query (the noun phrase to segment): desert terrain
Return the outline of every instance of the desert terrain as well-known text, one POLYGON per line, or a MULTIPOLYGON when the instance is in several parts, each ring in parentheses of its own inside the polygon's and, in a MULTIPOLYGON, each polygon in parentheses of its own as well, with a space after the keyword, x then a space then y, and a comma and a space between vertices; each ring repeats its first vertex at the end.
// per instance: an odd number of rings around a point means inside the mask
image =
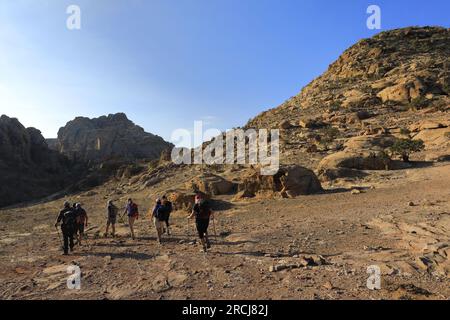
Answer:
MULTIPOLYGON (((83 203, 89 215, 88 240, 70 256, 62 257, 57 232, 52 226, 62 204, 61 200, 1 212, 0 293, 1 299, 450 299, 449 267, 450 233, 450 164, 443 163, 422 168, 413 168, 371 176, 371 180, 355 185, 333 186, 320 194, 298 197, 294 199, 262 200, 252 199, 219 206, 215 213, 215 233, 211 226, 212 244, 211 251, 204 255, 196 241, 195 226, 187 221, 185 211, 174 212, 172 219, 172 236, 164 238, 163 245, 157 244, 156 233, 148 216, 142 216, 137 225, 137 239, 132 241, 126 224, 119 224, 117 239, 102 239, 105 223, 105 208, 108 191, 114 185, 106 185, 92 192, 73 196, 72 200, 83 203), (82 290, 69 290, 66 286, 66 267, 71 264, 79 265, 82 271, 82 290), (382 272, 381 290, 369 290, 366 286, 369 265, 378 265, 382 272), (350 192, 360 188, 361 193, 350 192)), ((160 189, 123 195, 123 201, 130 195, 141 207, 141 212, 147 212, 160 189)), ((220 196, 220 201, 227 204, 231 197, 220 196)))

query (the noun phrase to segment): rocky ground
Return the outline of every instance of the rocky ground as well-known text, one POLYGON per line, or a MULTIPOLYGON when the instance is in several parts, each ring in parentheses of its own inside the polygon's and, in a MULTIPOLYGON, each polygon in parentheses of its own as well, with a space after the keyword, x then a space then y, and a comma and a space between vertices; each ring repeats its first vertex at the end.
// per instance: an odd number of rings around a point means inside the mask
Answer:
MULTIPOLYGON (((186 212, 180 211, 173 214, 173 236, 165 238, 163 245, 157 245, 154 229, 148 217, 141 217, 137 225, 137 240, 131 240, 126 225, 120 224, 116 240, 97 237, 104 229, 104 205, 114 182, 71 198, 84 204, 91 220, 88 233, 89 239, 70 256, 62 257, 57 233, 52 226, 62 200, 21 208, 1 211, 0 266, 0 297, 4 299, 450 299, 449 263, 450 245, 450 163, 438 164, 395 171, 373 172, 370 178, 355 185, 346 184, 327 186, 324 193, 290 199, 252 199, 231 202, 231 196, 219 196, 218 200, 226 204, 215 215, 217 237, 212 238, 213 246, 208 254, 202 253, 196 241, 194 226, 186 221, 186 212), (78 264, 82 271, 82 290, 68 290, 66 286, 66 267, 72 264, 78 264), (382 271, 381 290, 372 291, 366 288, 367 268, 371 265, 378 265, 382 271)), ((141 206, 141 212, 147 212, 154 197, 160 188, 129 193, 141 206)))

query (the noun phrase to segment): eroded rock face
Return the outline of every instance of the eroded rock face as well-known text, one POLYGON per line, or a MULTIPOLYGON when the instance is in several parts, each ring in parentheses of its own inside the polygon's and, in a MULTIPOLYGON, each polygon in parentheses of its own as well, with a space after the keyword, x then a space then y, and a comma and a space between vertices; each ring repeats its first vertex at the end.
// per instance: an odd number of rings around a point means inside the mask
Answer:
POLYGON ((213 195, 223 195, 232 193, 235 189, 235 184, 217 175, 210 174, 206 174, 195 178, 191 181, 187 183, 186 187, 193 192, 197 192, 199 191, 206 194, 213 195))
POLYGON ((392 165, 392 161, 385 155, 383 151, 393 145, 396 138, 390 135, 379 135, 375 136, 360 136, 349 139, 345 145, 344 151, 338 152, 325 157, 320 163, 318 167, 319 176, 324 180, 332 180, 341 176, 347 176, 358 175, 358 172, 352 172, 352 170, 388 170, 392 165))
POLYGON ((144 131, 144 129, 136 125, 131 121, 123 113, 119 113, 92 119, 79 117, 67 123, 65 127, 61 128, 58 133, 58 138, 57 147, 59 151, 67 156, 72 160, 97 163, 113 159, 131 161, 138 159, 147 159, 149 160, 158 159, 163 151, 173 147, 171 144, 165 141, 160 137, 144 131))
POLYGON ((70 164, 68 160, 57 152, 49 149, 45 140, 40 131, 34 128, 26 128, 16 119, 1 115, 0 121, 0 207, 45 196, 64 188, 66 184, 70 182, 69 178, 69 170, 70 164))
POLYGON ((314 172, 306 168, 296 165, 291 165, 287 166, 282 166, 276 175, 270 176, 261 175, 259 171, 254 169, 250 169, 244 175, 243 181, 239 185, 239 195, 249 197, 262 192, 267 192, 278 193, 282 196, 288 198, 293 198, 301 195, 305 195, 317 193, 323 190, 321 186, 320 182, 314 172))

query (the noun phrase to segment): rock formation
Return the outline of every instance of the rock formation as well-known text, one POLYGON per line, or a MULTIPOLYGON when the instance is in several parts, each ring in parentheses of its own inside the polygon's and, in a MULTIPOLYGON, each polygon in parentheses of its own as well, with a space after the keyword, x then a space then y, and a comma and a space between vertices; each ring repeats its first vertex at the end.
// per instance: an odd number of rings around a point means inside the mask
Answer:
POLYGON ((26 128, 16 119, 1 115, 0 121, 0 207, 16 203, 30 200, 45 196, 63 189, 70 182, 69 175, 70 164, 68 160, 57 152, 49 149, 45 140, 40 131, 34 128, 26 128))
POLYGON ((71 159, 77 161, 96 163, 113 160, 133 161, 139 159, 151 160, 158 159, 163 151, 172 147, 170 143, 164 141, 161 137, 148 133, 128 119, 126 115, 122 113, 118 113, 93 119, 82 117, 78 117, 67 123, 65 127, 61 128, 58 133, 57 149, 71 159))

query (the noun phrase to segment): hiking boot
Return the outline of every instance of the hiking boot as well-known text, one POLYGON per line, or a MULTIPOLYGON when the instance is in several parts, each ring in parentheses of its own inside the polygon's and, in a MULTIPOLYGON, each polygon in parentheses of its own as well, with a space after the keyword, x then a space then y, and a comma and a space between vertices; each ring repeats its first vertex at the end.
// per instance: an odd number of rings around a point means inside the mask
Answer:
POLYGON ((206 242, 206 246, 208 250, 209 249, 211 248, 211 244, 209 240, 206 242))

